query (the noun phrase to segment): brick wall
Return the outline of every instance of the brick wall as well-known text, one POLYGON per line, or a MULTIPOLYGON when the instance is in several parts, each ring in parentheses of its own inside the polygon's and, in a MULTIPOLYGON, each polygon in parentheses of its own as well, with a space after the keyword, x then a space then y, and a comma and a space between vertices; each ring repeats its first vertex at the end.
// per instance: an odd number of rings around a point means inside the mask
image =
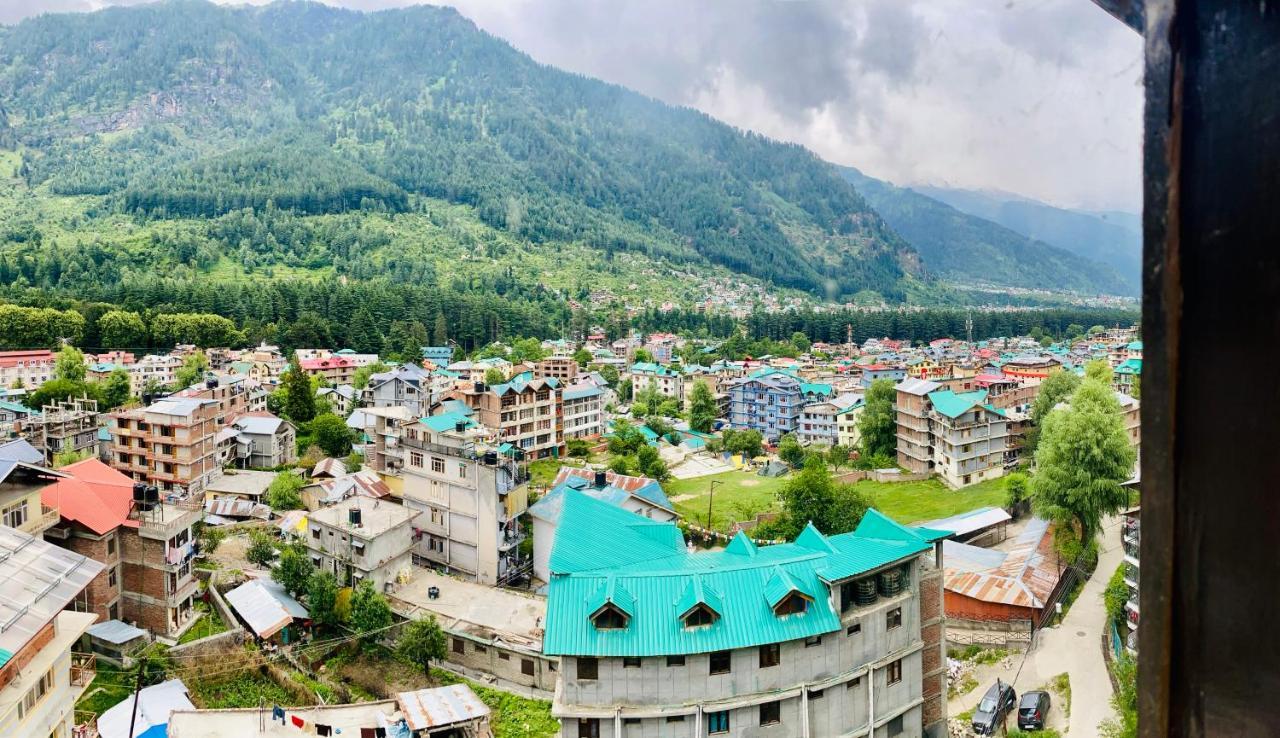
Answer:
POLYGON ((923 681, 923 690, 924 700, 923 707, 923 724, 928 726, 939 720, 945 718, 945 702, 942 697, 943 690, 942 686, 943 674, 938 674, 930 677, 925 677, 923 681))
POLYGON ((920 591, 920 617, 922 622, 928 622, 942 616, 942 594, 940 577, 932 577, 922 580, 920 591))
POLYGON ((922 639, 926 645, 922 652, 922 669, 925 674, 931 673, 942 666, 941 641, 941 632, 942 626, 939 622, 922 628, 922 639))
POLYGON ((108 537, 118 536, 114 531, 102 537, 93 537, 88 533, 74 533, 65 545, 68 549, 104 564, 105 568, 89 583, 84 592, 91 611, 97 613, 101 622, 110 619, 109 609, 110 605, 117 602, 121 592, 123 573, 120 569, 120 537, 116 537, 116 550, 108 555, 108 537), (114 586, 110 583, 112 570, 116 570, 116 580, 114 586))

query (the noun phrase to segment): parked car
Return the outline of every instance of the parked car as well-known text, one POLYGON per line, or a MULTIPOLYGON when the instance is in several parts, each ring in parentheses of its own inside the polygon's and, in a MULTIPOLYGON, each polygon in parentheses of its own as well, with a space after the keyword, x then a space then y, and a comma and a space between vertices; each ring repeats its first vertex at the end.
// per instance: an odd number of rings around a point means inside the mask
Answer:
POLYGON ((1039 730, 1044 728, 1051 703, 1050 696, 1046 691, 1030 691, 1023 694, 1019 703, 1017 719, 1018 728, 1022 730, 1039 730))
POLYGON ((1005 725, 1008 714, 1014 710, 1017 700, 1014 688, 1010 685, 998 680, 986 692, 976 708, 973 715, 971 727, 974 734, 979 735, 995 735, 1001 727, 1005 725))

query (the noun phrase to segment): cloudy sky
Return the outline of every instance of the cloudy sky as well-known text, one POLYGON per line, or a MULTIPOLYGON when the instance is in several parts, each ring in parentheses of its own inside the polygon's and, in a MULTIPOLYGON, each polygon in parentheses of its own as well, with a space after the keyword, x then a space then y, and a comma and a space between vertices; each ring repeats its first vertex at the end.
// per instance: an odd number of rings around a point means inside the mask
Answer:
MULTIPOLYGON (((485 29, 544 62, 628 86, 668 102, 692 106, 734 125, 801 144, 825 158, 901 184, 921 183, 1012 192, 1066 206, 1137 211, 1140 206, 1142 40, 1087 0, 846 0, 839 2, 728 0, 454 0, 450 3, 485 29)), ((126 0, 0 0, 0 23, 45 11, 84 10, 126 0)), ((406 4, 414 0, 325 0, 330 3, 367 11, 406 4)))

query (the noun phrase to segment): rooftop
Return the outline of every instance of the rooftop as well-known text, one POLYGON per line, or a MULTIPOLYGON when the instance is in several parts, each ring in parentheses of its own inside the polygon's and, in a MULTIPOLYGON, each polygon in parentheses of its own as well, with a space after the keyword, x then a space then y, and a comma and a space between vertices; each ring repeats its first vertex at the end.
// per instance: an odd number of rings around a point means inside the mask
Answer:
POLYGON ((227 470, 206 484, 206 492, 239 496, 259 497, 265 494, 268 488, 277 476, 276 472, 249 470, 227 470))
POLYGON ((400 505, 360 496, 353 496, 339 504, 312 512, 309 517, 312 522, 348 530, 361 537, 370 540, 401 525, 406 525, 409 521, 418 516, 421 512, 408 510, 400 505), (362 521, 359 527, 352 526, 348 521, 348 511, 356 507, 360 508, 362 521))
POLYGON ((491 587, 447 576, 428 569, 413 567, 411 581, 400 586, 389 597, 394 609, 408 618, 434 612, 444 628, 467 632, 479 638, 501 642, 509 646, 539 652, 541 648, 547 613, 546 600, 505 589, 491 587), (438 587, 439 595, 435 600, 428 597, 428 589, 438 587))
POLYGON ((63 520, 76 522, 100 536, 120 526, 137 528, 139 522, 129 518, 133 500, 133 479, 94 458, 90 458, 63 467, 61 471, 69 476, 59 480, 41 490, 41 503, 58 509, 63 520))
POLYGON ((12 528, 0 526, 0 590, 5 593, 0 599, 0 667, 17 653, 103 570, 103 564, 12 528))

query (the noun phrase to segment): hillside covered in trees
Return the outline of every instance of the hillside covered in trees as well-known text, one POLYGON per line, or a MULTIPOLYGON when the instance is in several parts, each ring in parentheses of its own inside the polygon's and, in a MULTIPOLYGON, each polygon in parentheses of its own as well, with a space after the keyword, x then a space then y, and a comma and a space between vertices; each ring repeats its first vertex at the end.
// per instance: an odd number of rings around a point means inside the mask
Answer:
MULTIPOLYGON (((540 65, 451 10, 423 6, 366 14, 303 2, 232 8, 191 0, 175 1, 83 14, 41 16, 0 30, 0 168, 9 163, 21 188, 0 225, 0 278, 53 289, 87 277, 127 279, 150 272, 200 276, 228 262, 249 271, 330 269, 339 276, 366 278, 367 259, 401 235, 364 227, 369 215, 432 217, 438 207, 465 206, 484 227, 525 244, 575 245, 610 258, 629 253, 659 264, 718 269, 829 299, 864 294, 898 302, 927 276, 918 255, 832 168, 804 149, 739 131, 689 109, 671 107, 616 86, 540 65), (35 216, 34 200, 64 219, 53 228, 35 216)), ((425 257, 411 273, 426 277, 425 257)))

